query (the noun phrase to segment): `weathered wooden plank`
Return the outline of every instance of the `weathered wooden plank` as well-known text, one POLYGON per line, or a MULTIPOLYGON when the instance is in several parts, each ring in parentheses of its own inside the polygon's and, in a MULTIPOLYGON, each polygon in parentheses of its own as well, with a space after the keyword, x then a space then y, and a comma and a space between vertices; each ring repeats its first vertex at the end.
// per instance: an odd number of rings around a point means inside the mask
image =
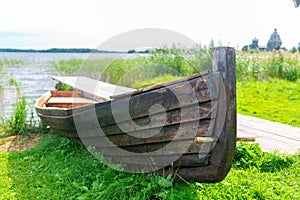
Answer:
MULTIPOLYGON (((101 125, 106 126, 115 123, 115 117, 113 111, 118 113, 118 116, 128 116, 128 113, 124 109, 128 105, 128 109, 132 119, 143 117, 149 115, 150 108, 154 105, 159 105, 165 109, 166 111, 181 108, 192 105, 195 105, 195 103, 201 103, 206 102, 211 100, 211 96, 209 87, 206 78, 196 79, 190 80, 190 82, 183 85, 179 84, 172 85, 167 87, 141 94, 132 96, 128 99, 117 99, 113 101, 110 107, 103 107, 98 109, 96 104, 97 116, 101 121, 101 125), (202 92, 193 92, 199 90, 202 92), (177 91, 177 95, 176 92, 173 91, 177 91), (178 97, 180 98, 178 101, 178 97)), ((118 122, 129 120, 125 118, 118 122)), ((219 76, 216 73, 215 76, 219 76)), ((151 114, 155 114, 155 110, 154 112, 151 114)))
POLYGON ((83 132, 78 135, 76 131, 56 130, 59 132, 70 138, 81 138, 84 142, 93 146, 102 141, 104 141, 103 137, 107 137, 110 141, 117 145, 136 145, 156 142, 176 140, 185 139, 192 139, 195 137, 200 137, 205 136, 206 131, 207 132, 210 125, 210 120, 206 119, 207 120, 200 120, 197 128, 195 126, 196 122, 186 122, 182 124, 171 125, 169 126, 160 127, 160 129, 145 129, 141 131, 137 131, 130 133, 126 133, 122 132, 118 133, 112 133, 108 131, 104 128, 90 129, 83 132), (138 135, 142 135, 145 137, 134 137, 136 132, 138 135), (155 135, 151 136, 152 133, 155 133, 155 135), (104 131, 104 134, 101 132, 104 131))
POLYGON ((300 128, 295 127, 266 120, 250 116, 243 115, 238 113, 237 122, 237 136, 239 137, 244 135, 248 137, 255 137, 255 142, 260 145, 263 151, 271 152, 275 151, 279 151, 280 153, 293 154, 297 153, 300 148, 300 128))
POLYGON ((82 136, 80 137, 83 142, 92 146, 99 146, 100 141, 105 139, 102 137, 107 137, 114 145, 121 146, 125 146, 142 145, 156 143, 172 141, 185 139, 189 139, 193 140, 196 137, 203 137, 202 140, 199 138, 198 142, 214 142, 208 137, 204 137, 208 140, 205 140, 203 136, 208 129, 209 125, 209 121, 204 121, 198 128, 185 126, 183 130, 179 130, 180 126, 178 125, 164 127, 156 132, 154 136, 146 137, 148 132, 152 134, 149 130, 139 131, 138 134, 140 135, 144 135, 144 137, 134 137, 135 132, 128 134, 125 133, 116 135, 105 135, 107 136, 102 135, 97 137, 86 137, 82 136))
MULTIPOLYGON (((140 117, 147 116, 151 107, 155 104, 163 106, 166 110, 170 110, 191 105, 195 103, 192 97, 196 96, 196 100, 200 103, 209 101, 212 98, 210 92, 213 85, 206 82, 207 77, 202 77, 199 79, 195 79, 189 80, 190 86, 187 85, 183 91, 180 91, 183 86, 181 84, 173 85, 143 94, 137 95, 139 94, 133 95, 128 101, 130 102, 124 102, 124 99, 120 100, 121 99, 114 100, 113 103, 111 101, 103 102, 94 106, 90 106, 90 110, 93 111, 96 109, 97 117, 102 119, 101 121, 102 125, 109 125, 114 123, 114 118, 112 114, 112 108, 117 111, 119 115, 124 115, 124 104, 129 104, 129 108, 130 114, 132 118, 136 118, 140 117), (179 95, 181 99, 180 105, 173 91, 178 91, 182 92, 179 95), (185 89, 190 87, 196 92, 187 91, 185 89)), ((71 110, 53 110, 41 109, 37 108, 40 114, 49 115, 49 116, 54 115, 67 117, 71 117, 75 116, 82 111, 87 112, 89 108, 79 108, 71 110)), ((210 76, 215 77, 220 75, 214 73, 210 76)))
POLYGON ((82 97, 82 92, 78 91, 51 91, 52 97, 82 97))
POLYGON ((220 71, 222 75, 222 80, 224 83, 226 99, 220 99, 218 108, 224 105, 226 106, 226 115, 224 116, 218 112, 217 115, 217 122, 222 116, 226 119, 221 133, 218 141, 212 149, 211 154, 210 165, 207 167, 183 168, 177 172, 179 176, 185 179, 190 181, 205 182, 218 182, 224 179, 230 169, 232 164, 232 160, 235 152, 236 140, 236 110, 235 69, 235 52, 233 48, 227 47, 218 47, 213 49, 213 71, 220 71))
POLYGON ((206 137, 196 136, 193 141, 196 143, 208 143, 217 142, 217 139, 215 138, 210 137, 206 137))
POLYGON ((45 107, 45 102, 47 102, 49 98, 51 98, 52 95, 50 91, 48 91, 48 92, 38 99, 36 103, 35 104, 36 110, 37 108, 39 112, 38 111, 38 115, 41 111, 42 112, 47 109, 39 109, 39 107, 45 107))
MULTIPOLYGON (((195 123, 200 120, 199 124, 199 128, 208 126, 210 122, 210 114, 212 111, 212 109, 208 110, 210 106, 210 103, 204 105, 204 112, 201 111, 202 105, 200 108, 200 116, 195 115, 191 113, 184 121, 180 116, 181 113, 180 110, 174 110, 167 112, 167 119, 163 123, 158 121, 161 119, 160 115, 152 116, 152 120, 150 120, 149 116, 137 119, 133 119, 133 122, 140 125, 138 128, 131 127, 129 122, 126 126, 126 122, 122 123, 123 126, 121 130, 120 124, 115 124, 107 126, 101 125, 100 129, 101 119, 99 119, 100 123, 90 120, 87 116, 86 121, 80 122, 77 126, 83 127, 84 131, 81 131, 80 137, 98 137, 100 131, 104 131, 107 136, 112 135, 116 135, 125 133, 138 132, 141 134, 147 135, 147 132, 151 132, 162 129, 166 129, 171 126, 179 127, 179 125, 185 126, 195 126, 195 123), (159 119, 157 121, 156 116, 159 119)), ((65 119, 54 117, 50 119, 48 115, 44 120, 46 122, 50 121, 52 128, 62 131, 66 132, 71 138, 74 134, 77 138, 76 129, 74 122, 72 118, 65 118, 65 119)))
POLYGON ((118 95, 125 93, 128 93, 136 91, 136 89, 116 85, 88 78, 88 77, 79 76, 75 77, 67 76, 54 76, 51 78, 60 82, 70 86, 75 89, 86 92, 86 93, 94 95, 108 100, 111 99, 111 96, 118 95))
POLYGON ((189 139, 185 140, 175 140, 171 142, 166 142, 154 143, 143 145, 128 146, 120 147, 113 146, 110 144, 99 144, 95 146, 93 146, 97 151, 98 152, 106 156, 121 155, 125 156, 130 155, 133 153, 141 154, 146 153, 149 155, 173 155, 186 154, 205 153, 209 153, 210 151, 208 148, 206 152, 205 150, 207 149, 201 148, 204 143, 195 143, 194 144, 193 139, 189 139), (125 151, 120 152, 120 148, 124 150, 125 151))
POLYGON ((75 103, 87 103, 91 104, 96 103, 98 102, 92 100, 80 97, 52 97, 46 102, 50 104, 53 103, 67 103, 71 104, 73 103, 77 104, 75 103))
POLYGON ((120 133, 121 129, 126 132, 138 131, 139 130, 158 128, 164 126, 192 121, 200 119, 208 119, 215 108, 211 108, 211 102, 209 102, 204 104, 195 106, 184 107, 180 109, 172 110, 165 112, 159 113, 149 116, 149 115, 139 118, 133 118, 126 121, 121 122, 117 122, 113 121, 108 125, 107 125, 102 122, 106 119, 98 117, 99 124, 93 124, 88 116, 93 116, 89 114, 87 117, 83 117, 76 121, 78 125, 87 126, 92 128, 96 125, 95 129, 100 124, 102 128, 103 128, 112 134, 116 133, 120 133), (197 108, 200 112, 195 112, 197 108), (118 126, 115 126, 116 123, 118 126))
POLYGON ((158 169, 160 168, 167 167, 158 162, 165 158, 167 160, 171 159, 176 161, 171 164, 173 168, 180 167, 180 168, 189 167, 200 167, 207 166, 209 163, 210 154, 201 155, 197 154, 192 154, 174 155, 174 157, 173 157, 169 155, 159 155, 143 156, 139 155, 135 156, 122 156, 118 155, 112 156, 110 158, 113 164, 120 164, 124 166, 125 168, 128 167, 132 168, 133 167, 137 167, 137 169, 141 169, 143 166, 148 168, 149 167, 154 167, 158 169))
POLYGON ((135 94, 139 94, 144 93, 158 89, 172 85, 179 83, 188 81, 192 79, 198 78, 204 76, 205 76, 211 73, 211 70, 206 70, 202 72, 200 72, 191 76, 186 77, 178 79, 178 80, 171 81, 166 83, 158 84, 154 86, 152 86, 135 91, 137 92, 126 93, 118 95, 116 95, 112 96, 112 99, 125 98, 123 97, 130 96, 135 94))
POLYGON ((46 107, 56 108, 60 108, 69 109, 80 107, 91 105, 91 103, 46 103, 46 107))
POLYGON ((236 141, 249 142, 254 142, 255 141, 255 137, 251 136, 237 136, 237 137, 236 141))

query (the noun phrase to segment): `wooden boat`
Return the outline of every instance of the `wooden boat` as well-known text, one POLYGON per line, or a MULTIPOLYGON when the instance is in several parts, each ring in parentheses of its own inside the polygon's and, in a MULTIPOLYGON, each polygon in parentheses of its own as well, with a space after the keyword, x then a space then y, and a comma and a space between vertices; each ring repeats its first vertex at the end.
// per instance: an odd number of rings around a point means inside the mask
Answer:
POLYGON ((124 170, 131 172, 153 172, 163 175, 171 173, 179 179, 200 182, 217 182, 223 180, 230 169, 235 150, 236 136, 236 107, 235 84, 235 52, 233 48, 227 47, 213 48, 213 63, 212 70, 200 73, 175 81, 136 91, 132 89, 99 82, 95 83, 90 79, 77 77, 77 79, 85 81, 75 83, 76 78, 67 77, 55 77, 60 81, 68 84, 80 90, 74 91, 50 91, 36 101, 36 111, 41 120, 61 134, 85 145, 94 147, 94 151, 102 154, 107 160, 106 164, 121 164, 124 170))

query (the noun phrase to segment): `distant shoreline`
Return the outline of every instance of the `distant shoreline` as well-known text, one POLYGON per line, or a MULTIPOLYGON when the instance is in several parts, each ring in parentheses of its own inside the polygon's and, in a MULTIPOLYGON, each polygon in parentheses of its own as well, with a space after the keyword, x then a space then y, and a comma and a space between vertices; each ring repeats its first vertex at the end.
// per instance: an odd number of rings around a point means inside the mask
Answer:
POLYGON ((128 52, 116 51, 110 51, 94 49, 84 48, 60 48, 42 49, 23 49, 5 48, 0 48, 0 52, 4 52, 23 53, 126 53, 128 52))

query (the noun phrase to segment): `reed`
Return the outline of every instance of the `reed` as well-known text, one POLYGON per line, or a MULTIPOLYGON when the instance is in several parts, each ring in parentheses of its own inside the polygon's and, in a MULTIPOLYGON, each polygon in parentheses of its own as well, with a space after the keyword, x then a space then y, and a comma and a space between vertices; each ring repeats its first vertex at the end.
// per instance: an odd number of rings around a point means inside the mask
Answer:
POLYGON ((27 98, 23 97, 17 101, 15 107, 14 111, 9 120, 7 120, 7 124, 9 128, 8 131, 9 135, 16 135, 14 134, 21 135, 27 135, 28 133, 28 127, 27 122, 26 124, 28 110, 26 104, 26 99, 27 98))
MULTIPOLYGON (((130 59, 89 59, 85 60, 79 59, 62 60, 50 63, 59 72, 65 75, 85 75, 100 80, 132 87, 136 82, 161 76, 168 75, 181 77, 190 75, 204 70, 211 69, 211 62, 210 49, 198 47, 190 50, 173 48, 171 49, 161 49, 150 51, 149 55, 130 59)), ((265 81, 269 78, 277 78, 292 81, 296 81, 300 76, 300 60, 299 53, 282 52, 278 51, 270 52, 246 52, 236 51, 236 72, 237 80, 242 81, 253 79, 254 80, 265 81)))
POLYGON ((253 53, 237 52, 236 67, 236 71, 237 79, 242 81, 251 79, 255 80, 266 81, 269 77, 274 78, 284 79, 290 81, 296 81, 300 76, 300 61, 298 53, 283 52, 277 51, 272 52, 259 52, 253 53))
POLYGON ((1 62, 3 66, 8 66, 9 68, 9 66, 24 65, 25 61, 25 59, 21 59, 11 58, 3 57, 5 58, 2 58, 1 62))
POLYGON ((85 75, 100 80, 131 87, 137 82, 167 75, 180 77, 189 75, 211 68, 211 59, 207 50, 201 49, 194 49, 189 51, 173 48, 171 49, 160 49, 151 51, 147 56, 141 56, 130 59, 124 59, 120 58, 116 59, 89 59, 85 60, 79 59, 73 59, 56 61, 52 61, 51 64, 54 69, 64 75, 85 75))

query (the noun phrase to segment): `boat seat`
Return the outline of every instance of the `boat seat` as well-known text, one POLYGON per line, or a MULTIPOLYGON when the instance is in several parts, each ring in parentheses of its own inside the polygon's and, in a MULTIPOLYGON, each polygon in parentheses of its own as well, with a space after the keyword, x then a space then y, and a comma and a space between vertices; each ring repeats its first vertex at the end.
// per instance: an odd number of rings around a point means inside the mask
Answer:
POLYGON ((89 99, 78 97, 51 97, 46 103, 46 107, 53 107, 68 108, 72 108, 81 106, 94 104, 98 102, 89 99))

